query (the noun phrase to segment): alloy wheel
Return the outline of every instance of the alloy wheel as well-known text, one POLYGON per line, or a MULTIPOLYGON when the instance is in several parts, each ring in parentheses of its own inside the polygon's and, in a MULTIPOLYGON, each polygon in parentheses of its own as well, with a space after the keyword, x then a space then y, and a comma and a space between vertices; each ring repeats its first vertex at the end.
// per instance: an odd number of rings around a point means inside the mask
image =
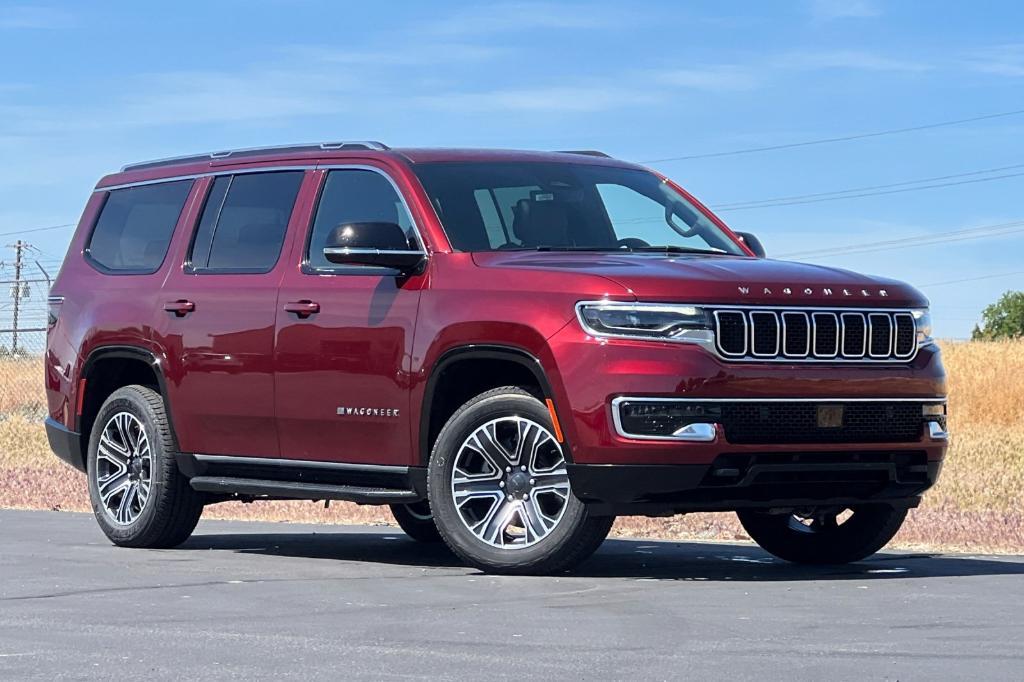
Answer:
POLYGON ((565 459, 560 445, 548 429, 533 420, 519 416, 509 416, 492 420, 478 427, 464 440, 457 453, 451 477, 451 489, 457 513, 462 522, 477 539, 491 546, 503 549, 520 549, 536 544, 551 534, 563 517, 569 500, 570 488, 565 459))
POLYGON ((142 422, 130 412, 122 411, 111 416, 102 430, 98 445, 96 464, 94 473, 101 505, 107 517, 115 523, 122 526, 130 525, 139 518, 149 498, 152 485, 152 459, 149 440, 142 422))

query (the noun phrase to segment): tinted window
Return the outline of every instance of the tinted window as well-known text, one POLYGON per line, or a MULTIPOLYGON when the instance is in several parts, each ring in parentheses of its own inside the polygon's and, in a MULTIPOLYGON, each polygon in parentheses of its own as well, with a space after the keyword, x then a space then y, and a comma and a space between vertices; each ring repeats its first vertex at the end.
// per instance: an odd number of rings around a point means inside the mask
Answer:
MULTIPOLYGON (((386 177, 374 171, 354 169, 333 170, 328 174, 320 198, 307 250, 308 264, 315 268, 336 268, 323 255, 326 239, 333 229, 344 224, 358 222, 389 222, 398 224, 404 229, 411 249, 419 249, 411 219, 394 187, 386 177)), ((387 248, 386 244, 379 248, 387 248)))
POLYGON ((684 250, 743 255, 742 249, 716 225, 712 218, 652 172, 637 169, 582 163, 528 162, 518 163, 486 162, 478 163, 420 163, 413 167, 436 210, 452 245, 460 251, 486 251, 498 249, 590 250, 619 252, 684 250))
POLYGON ((114 271, 149 273, 158 270, 166 255, 173 232, 192 184, 190 180, 141 186, 110 191, 90 239, 87 251, 90 258, 102 267, 114 271))
POLYGON ((190 259, 192 268, 198 271, 264 272, 273 268, 279 258, 288 223, 303 176, 302 170, 270 173, 243 174, 217 177, 208 196, 193 243, 190 259))

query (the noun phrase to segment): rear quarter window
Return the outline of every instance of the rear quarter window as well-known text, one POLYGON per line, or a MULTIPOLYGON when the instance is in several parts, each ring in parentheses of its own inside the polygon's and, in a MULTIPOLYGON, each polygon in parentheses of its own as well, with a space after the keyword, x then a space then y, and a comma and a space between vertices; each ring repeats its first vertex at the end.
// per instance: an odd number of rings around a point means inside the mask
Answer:
POLYGON ((156 272, 164 261, 176 224, 183 209, 192 184, 191 180, 176 181, 114 190, 109 192, 86 248, 86 257, 102 271, 127 274, 150 274, 156 272))

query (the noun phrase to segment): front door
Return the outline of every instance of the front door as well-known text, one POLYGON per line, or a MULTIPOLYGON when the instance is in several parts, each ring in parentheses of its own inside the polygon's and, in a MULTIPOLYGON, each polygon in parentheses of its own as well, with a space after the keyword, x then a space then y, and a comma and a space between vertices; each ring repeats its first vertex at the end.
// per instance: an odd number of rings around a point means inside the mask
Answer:
POLYGON ((183 267, 173 268, 162 290, 164 312, 159 331, 169 355, 167 372, 180 450, 187 453, 276 457, 280 453, 274 419, 273 376, 274 329, 279 285, 285 268, 283 256, 290 218, 304 175, 302 170, 224 175, 203 181, 210 185, 198 225, 188 244, 183 267))
POLYGON ((395 271, 373 266, 333 265, 324 258, 323 249, 328 234, 339 225, 362 221, 394 222, 405 228, 412 248, 423 248, 407 207, 392 179, 381 170, 363 166, 317 171, 322 185, 309 234, 294 243, 292 265, 282 280, 277 313, 276 365, 276 411, 282 458, 367 464, 411 465, 412 459, 410 412, 410 356, 423 276, 397 277, 395 271))

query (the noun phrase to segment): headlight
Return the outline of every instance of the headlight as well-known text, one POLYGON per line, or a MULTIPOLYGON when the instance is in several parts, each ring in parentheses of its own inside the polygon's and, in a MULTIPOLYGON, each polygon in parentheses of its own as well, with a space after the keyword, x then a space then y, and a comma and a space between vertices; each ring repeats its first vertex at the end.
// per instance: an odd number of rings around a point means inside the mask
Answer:
POLYGON ((932 333, 932 321, 929 309, 917 309, 912 311, 915 321, 917 332, 917 340, 918 346, 924 346, 933 342, 932 333))
POLYGON ((595 336, 630 337, 682 341, 703 341, 711 339, 711 322, 709 313, 703 307, 684 305, 601 302, 578 303, 577 312, 581 324, 588 333, 595 336))

